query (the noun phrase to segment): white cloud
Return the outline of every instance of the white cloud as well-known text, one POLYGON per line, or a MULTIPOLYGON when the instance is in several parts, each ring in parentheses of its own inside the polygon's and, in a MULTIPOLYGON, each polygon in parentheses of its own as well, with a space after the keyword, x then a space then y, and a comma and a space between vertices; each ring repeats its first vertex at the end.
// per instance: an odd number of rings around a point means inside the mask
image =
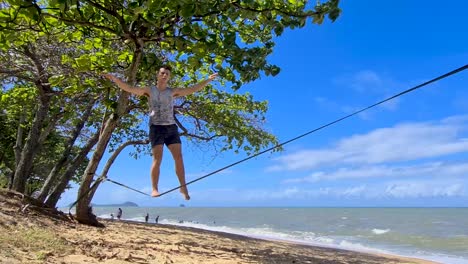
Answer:
POLYGON ((281 200, 295 200, 322 199, 330 198, 337 199, 347 199, 351 198, 370 199, 386 199, 390 198, 394 199, 409 198, 429 198, 468 197, 467 186, 467 182, 458 180, 450 181, 449 182, 440 180, 432 181, 407 181, 390 182, 378 184, 371 184, 343 187, 322 187, 313 189, 302 186, 296 186, 288 188, 275 190, 259 189, 226 189, 206 190, 196 194, 197 200, 201 201, 205 200, 210 201, 215 196, 219 197, 219 201, 240 202, 255 202, 281 200))
POLYGON ((340 140, 336 145, 329 148, 305 150, 298 151, 294 153, 285 155, 277 159, 277 163, 266 169, 269 171, 296 170, 302 170, 315 169, 324 166, 361 165, 367 165, 380 164, 390 162, 397 162, 412 161, 425 158, 431 158, 460 153, 468 152, 468 140, 462 136, 468 129, 468 116, 455 116, 435 122, 430 122, 410 123, 400 124, 393 127, 377 129, 366 134, 356 135, 340 140))
POLYGON ((466 188, 466 182, 454 181, 450 182, 440 181, 417 181, 407 180, 409 181, 392 182, 370 185, 364 185, 353 187, 333 189, 331 193, 335 197, 341 198, 352 197, 357 197, 369 199, 388 198, 398 199, 417 198, 463 197, 468 196, 466 188))
MULTIPOLYGON (((360 96, 364 93, 369 97, 374 98, 373 102, 366 101, 366 105, 350 105, 337 102, 324 97, 318 97, 314 98, 314 103, 323 109, 329 112, 338 111, 346 114, 350 114, 362 109, 370 104, 386 99, 403 90, 409 88, 409 84, 399 82, 384 74, 378 73, 372 70, 363 70, 352 74, 345 74, 335 78, 331 81, 341 89, 344 88, 352 88, 349 90, 357 92, 360 96)), ((398 109, 401 98, 394 98, 386 102, 374 109, 382 109, 390 111, 394 111, 398 109)), ((373 119, 373 110, 367 110, 356 115, 363 120, 369 120, 373 119)))
POLYGON ((382 86, 383 82, 382 78, 375 72, 371 70, 365 70, 358 72, 352 76, 352 81, 351 86, 355 87, 357 90, 364 91, 369 89, 370 88, 378 87, 382 86))
POLYGON ((333 83, 338 86, 350 87, 357 92, 362 93, 387 94, 391 91, 402 88, 403 84, 384 74, 378 73, 372 70, 362 70, 351 74, 345 74, 334 79, 333 83))
MULTIPOLYGON (((213 172, 214 170, 212 171, 207 171, 195 173, 187 173, 186 176, 187 180, 193 180, 207 175, 208 174, 213 172)), ((234 172, 234 170, 230 169, 226 169, 216 173, 217 174, 233 174, 234 172)))
POLYGON ((330 189, 326 188, 320 188, 312 190, 307 190, 296 187, 289 187, 291 188, 277 189, 235 189, 231 188, 211 189, 193 192, 193 196, 199 201, 212 201, 214 196, 217 202, 239 202, 262 201, 277 200, 300 199, 305 199, 313 197, 325 196, 330 195, 330 189))
MULTIPOLYGON (((396 79, 387 76, 386 74, 378 73, 372 70, 364 70, 351 74, 346 74, 336 78, 333 81, 334 84, 341 87, 349 87, 359 93, 366 93, 366 94, 376 98, 376 101, 385 99, 404 89, 407 89, 408 84, 394 80, 396 79)), ((382 104, 378 107, 388 110, 393 111, 397 109, 400 102, 400 98, 395 98, 382 104)), ((345 106, 341 108, 345 113, 351 113, 363 108, 365 106, 345 106)), ((359 117, 365 120, 371 119, 371 113, 369 111, 358 114, 359 117)))
POLYGON ((364 185, 361 186, 353 187, 345 189, 345 190, 340 193, 338 193, 338 196, 360 196, 366 193, 367 189, 368 188, 364 185))
POLYGON ((409 178, 410 177, 420 177, 429 178, 440 177, 451 178, 468 176, 468 162, 458 163, 453 163, 449 164, 441 162, 432 162, 428 163, 409 166, 391 166, 387 165, 375 166, 366 166, 355 168, 341 168, 327 172, 321 171, 312 173, 311 175, 301 178, 294 178, 285 180, 284 183, 314 183, 319 181, 328 180, 356 179, 369 178, 401 177, 409 178))
POLYGON ((273 200, 296 199, 301 199, 316 198, 324 196, 328 196, 333 195, 332 189, 328 188, 306 189, 295 187, 287 188, 278 190, 261 190, 257 189, 253 190, 244 190, 237 193, 237 196, 242 200, 254 201, 263 200, 273 200))
POLYGON ((466 195, 466 193, 464 185, 459 183, 421 182, 404 182, 402 183, 398 183, 388 184, 383 193, 382 191, 382 196, 385 196, 393 198, 419 198, 442 197, 451 197, 462 196, 466 195))

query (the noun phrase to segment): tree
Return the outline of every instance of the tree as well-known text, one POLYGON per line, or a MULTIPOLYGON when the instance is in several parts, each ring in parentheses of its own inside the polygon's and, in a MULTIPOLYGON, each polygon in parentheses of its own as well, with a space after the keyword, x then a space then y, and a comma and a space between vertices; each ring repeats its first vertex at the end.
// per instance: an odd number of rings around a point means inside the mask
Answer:
POLYGON ((50 194, 49 189, 54 188, 52 194, 53 198, 48 200, 48 204, 54 206, 56 202, 72 177, 83 171, 81 164, 87 160, 86 156, 97 140, 97 136, 89 136, 89 133, 99 135, 99 131, 89 131, 82 133, 85 121, 89 127, 99 122, 90 118, 92 111, 96 115, 102 116, 99 109, 95 107, 96 97, 95 89, 100 87, 85 73, 78 74, 73 67, 61 58, 77 56, 86 52, 69 39, 62 27, 55 27, 51 30, 43 32, 38 23, 32 24, 25 23, 25 19, 12 20, 4 23, 10 27, 5 27, 1 35, 4 39, 0 48, 0 76, 5 87, 9 87, 1 96, 9 121, 18 119, 16 141, 14 148, 14 162, 4 163, 11 172, 10 180, 10 187, 23 193, 28 182, 35 178, 36 186, 41 189, 38 199, 42 201, 50 194), (87 136, 91 139, 81 148, 75 142, 84 141, 87 136), (28 24, 29 28, 23 29, 24 24, 28 24), (15 22, 14 27, 8 24, 15 22), (19 33, 13 29, 19 28, 19 33), (52 142, 51 147, 46 147, 52 142))
MULTIPOLYGON (((11 9, 6 17, 10 20, 24 17, 41 24, 45 28, 59 21, 71 28, 71 34, 87 43, 94 52, 76 58, 76 67, 84 71, 112 71, 122 73, 130 84, 153 82, 156 69, 163 63, 174 65, 181 85, 192 83, 212 70, 218 71, 224 86, 236 91, 244 84, 255 80, 264 75, 275 75, 279 73, 279 67, 268 63, 267 58, 273 51, 275 37, 280 36, 286 28, 294 29, 304 27, 308 18, 312 18, 312 23, 321 24, 327 15, 333 22, 339 15, 338 0, 331 0, 311 6, 305 1, 284 0, 256 1, 165 1, 157 0, 147 1, 66 0, 62 1, 47 1, 40 5, 35 2, 20 5, 13 1, 8 2, 11 9), (129 63, 123 67, 108 61, 114 53, 103 46, 119 45, 120 56, 129 63)), ((211 87, 204 92, 188 98, 177 105, 178 117, 184 134, 195 140, 206 140, 221 139, 225 149, 235 148, 254 153, 264 147, 277 142, 276 138, 262 128, 263 115, 267 109, 266 102, 255 102, 250 94, 236 95, 211 87)), ((103 123, 99 140, 83 175, 79 193, 83 198, 77 205, 77 219, 89 223, 88 207, 92 198, 89 188, 104 153, 115 131, 131 110, 143 109, 144 102, 138 102, 126 92, 119 92, 112 102, 112 110, 103 123)))
MULTIPOLYGON (((35 88, 19 84, 0 92, 0 109, 4 109, 0 118, 2 121, 0 127, 1 132, 0 148, 1 152, 0 163, 0 176, 3 180, 3 187, 11 186, 12 182, 12 176, 15 170, 16 164, 19 160, 16 156, 21 155, 21 142, 23 142, 33 119, 34 108, 35 88)), ((25 183, 25 193, 29 195, 37 191, 43 186, 45 176, 57 165, 57 161, 64 151, 67 136, 53 129, 42 142, 39 147, 34 156, 30 172, 25 183)), ((83 165, 74 171, 74 175, 80 175, 84 170, 83 165)))

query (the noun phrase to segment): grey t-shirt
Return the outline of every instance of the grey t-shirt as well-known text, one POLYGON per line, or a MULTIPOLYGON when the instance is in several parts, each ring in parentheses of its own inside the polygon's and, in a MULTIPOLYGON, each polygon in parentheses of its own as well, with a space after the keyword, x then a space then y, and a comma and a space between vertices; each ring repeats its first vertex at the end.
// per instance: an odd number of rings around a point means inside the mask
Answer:
POLYGON ((168 88, 161 91, 156 88, 156 86, 151 86, 150 99, 150 124, 157 125, 170 125, 175 124, 174 114, 173 109, 174 106, 173 93, 172 89, 168 88))

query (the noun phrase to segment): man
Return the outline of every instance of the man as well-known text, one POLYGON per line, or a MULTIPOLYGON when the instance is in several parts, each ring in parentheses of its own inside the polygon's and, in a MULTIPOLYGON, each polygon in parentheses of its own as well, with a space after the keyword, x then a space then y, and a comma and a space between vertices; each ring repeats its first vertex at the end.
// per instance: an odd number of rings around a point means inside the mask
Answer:
POLYGON ((123 212, 121 208, 118 208, 117 219, 120 220, 121 220, 121 219, 123 212))
POLYGON ((180 191, 186 200, 190 199, 185 180, 185 172, 182 154, 181 142, 174 116, 174 98, 180 96, 184 96, 192 94, 202 89, 213 80, 217 77, 217 73, 210 75, 208 79, 188 88, 169 88, 168 85, 171 75, 171 68, 168 66, 162 66, 157 73, 157 79, 156 86, 144 87, 134 87, 127 84, 111 74, 104 74, 103 76, 116 83, 119 88, 130 93, 140 96, 148 96, 150 105, 150 136, 153 158, 151 170, 152 190, 152 196, 155 197, 159 196, 158 186, 160 170, 163 152, 164 143, 170 151, 175 162, 175 171, 181 186, 180 191))

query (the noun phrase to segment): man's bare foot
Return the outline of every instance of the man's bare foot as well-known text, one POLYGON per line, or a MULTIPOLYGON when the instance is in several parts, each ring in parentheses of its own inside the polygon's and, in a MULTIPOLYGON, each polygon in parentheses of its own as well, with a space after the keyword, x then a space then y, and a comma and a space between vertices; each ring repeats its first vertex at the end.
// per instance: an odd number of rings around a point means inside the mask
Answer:
POLYGON ((160 193, 157 191, 159 190, 153 189, 151 195, 152 197, 156 197, 160 196, 160 193))
POLYGON ((188 191, 186 187, 181 187, 180 190, 181 194, 183 195, 185 200, 190 200, 190 195, 189 197, 188 191))

